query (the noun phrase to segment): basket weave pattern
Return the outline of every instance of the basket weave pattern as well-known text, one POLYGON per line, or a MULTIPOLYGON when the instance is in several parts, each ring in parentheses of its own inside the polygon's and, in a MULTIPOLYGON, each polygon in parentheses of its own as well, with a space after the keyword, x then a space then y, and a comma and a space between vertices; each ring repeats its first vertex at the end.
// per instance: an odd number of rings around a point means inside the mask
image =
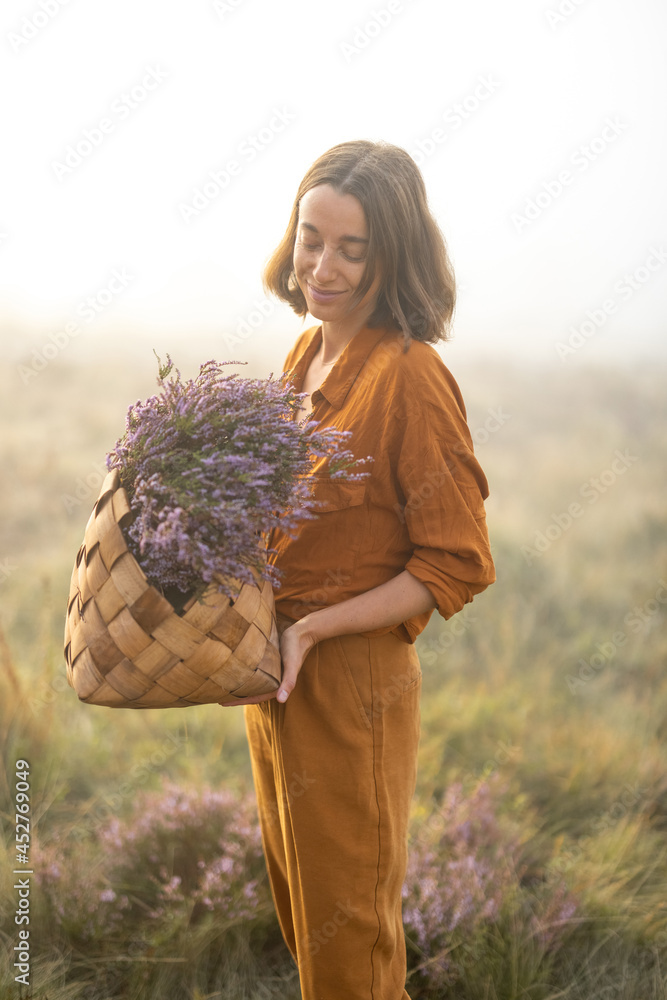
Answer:
POLYGON ((76 557, 69 593, 65 631, 65 654, 68 680, 82 702, 109 707, 140 708, 186 707, 273 692, 280 684, 281 666, 272 585, 262 580, 258 586, 243 584, 235 602, 212 586, 200 601, 191 598, 181 615, 149 582, 129 549, 122 529, 133 521, 127 494, 115 469, 107 475, 85 531, 84 541, 76 557))

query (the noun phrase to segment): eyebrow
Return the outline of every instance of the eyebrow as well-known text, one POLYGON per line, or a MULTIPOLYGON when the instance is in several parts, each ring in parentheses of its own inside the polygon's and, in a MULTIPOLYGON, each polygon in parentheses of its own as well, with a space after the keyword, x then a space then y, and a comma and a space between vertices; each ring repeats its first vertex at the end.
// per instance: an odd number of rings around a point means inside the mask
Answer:
MULTIPOLYGON (((343 235, 338 242, 348 242, 367 245, 370 241, 367 239, 352 235, 343 235)), ((302 220, 299 224, 310 231, 319 234, 318 229, 313 225, 302 220)))

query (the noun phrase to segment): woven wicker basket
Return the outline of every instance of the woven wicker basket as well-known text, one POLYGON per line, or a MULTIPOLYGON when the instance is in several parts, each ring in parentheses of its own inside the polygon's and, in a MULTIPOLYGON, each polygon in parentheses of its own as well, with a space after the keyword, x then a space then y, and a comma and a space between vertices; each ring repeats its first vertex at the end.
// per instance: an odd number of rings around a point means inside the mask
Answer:
POLYGON ((279 687, 281 668, 272 586, 260 579, 259 586, 244 584, 234 602, 212 586, 200 601, 191 598, 181 615, 149 582, 128 548, 122 528, 132 523, 129 502, 116 470, 107 475, 85 531, 84 541, 78 553, 72 575, 65 628, 65 655, 68 679, 81 701, 95 705, 123 708, 170 708, 215 703, 233 696, 239 698, 273 692, 279 687))

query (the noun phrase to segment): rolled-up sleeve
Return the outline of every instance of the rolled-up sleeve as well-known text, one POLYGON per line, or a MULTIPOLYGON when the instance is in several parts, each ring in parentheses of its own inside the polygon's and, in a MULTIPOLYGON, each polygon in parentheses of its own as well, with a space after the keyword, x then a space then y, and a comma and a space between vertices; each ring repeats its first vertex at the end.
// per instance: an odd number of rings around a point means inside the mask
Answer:
POLYGON ((445 619, 449 619, 496 579, 490 548, 483 500, 488 496, 487 480, 474 455, 472 441, 459 400, 454 396, 436 404, 415 394, 406 415, 398 469, 399 483, 404 496, 403 515, 413 551, 405 568, 429 588, 437 604, 438 613, 445 619))

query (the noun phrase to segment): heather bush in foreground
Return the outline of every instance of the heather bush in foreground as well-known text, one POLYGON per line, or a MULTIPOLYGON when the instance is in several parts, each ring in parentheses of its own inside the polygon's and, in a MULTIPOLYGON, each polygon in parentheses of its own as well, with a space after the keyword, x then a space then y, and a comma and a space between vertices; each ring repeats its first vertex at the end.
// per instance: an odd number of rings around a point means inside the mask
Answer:
MULTIPOLYGON (((59 927, 68 944, 84 955, 150 954, 192 954, 192 942, 197 939, 219 966, 230 941, 249 940, 257 930, 277 938, 277 927, 264 868, 254 798, 205 787, 194 788, 165 781, 161 790, 141 795, 131 816, 124 818, 111 817, 99 830, 97 841, 75 845, 65 837, 35 848, 34 864, 48 920, 59 927)), ((466 796, 459 783, 450 787, 438 812, 415 829, 404 893, 405 919, 412 968, 411 987, 440 989, 460 981, 479 960, 491 937, 508 918, 514 922, 516 937, 532 941, 537 976, 541 971, 541 959, 557 948, 575 908, 574 900, 561 885, 541 885, 541 899, 519 883, 520 847, 517 833, 497 818, 504 789, 493 780, 481 782, 466 796)))
POLYGON ((576 901, 563 883, 540 885, 536 891, 521 885, 521 855, 518 831, 503 825, 498 818, 500 801, 506 790, 496 779, 478 782, 470 794, 464 794, 461 782, 450 786, 438 811, 418 829, 412 843, 404 892, 404 923, 413 960, 413 977, 416 983, 435 988, 451 985, 464 978, 468 970, 478 962, 497 929, 509 919, 514 925, 513 936, 531 941, 531 950, 537 958, 529 977, 538 972, 541 961, 557 948, 577 909, 576 901))
POLYGON ((159 792, 146 793, 137 801, 134 813, 126 819, 110 818, 99 830, 97 842, 81 847, 63 839, 35 848, 34 862, 38 880, 50 917, 74 944, 122 947, 126 940, 141 940, 151 945, 166 940, 211 913, 220 929, 264 919, 272 912, 253 800, 225 791, 165 783, 159 792))

